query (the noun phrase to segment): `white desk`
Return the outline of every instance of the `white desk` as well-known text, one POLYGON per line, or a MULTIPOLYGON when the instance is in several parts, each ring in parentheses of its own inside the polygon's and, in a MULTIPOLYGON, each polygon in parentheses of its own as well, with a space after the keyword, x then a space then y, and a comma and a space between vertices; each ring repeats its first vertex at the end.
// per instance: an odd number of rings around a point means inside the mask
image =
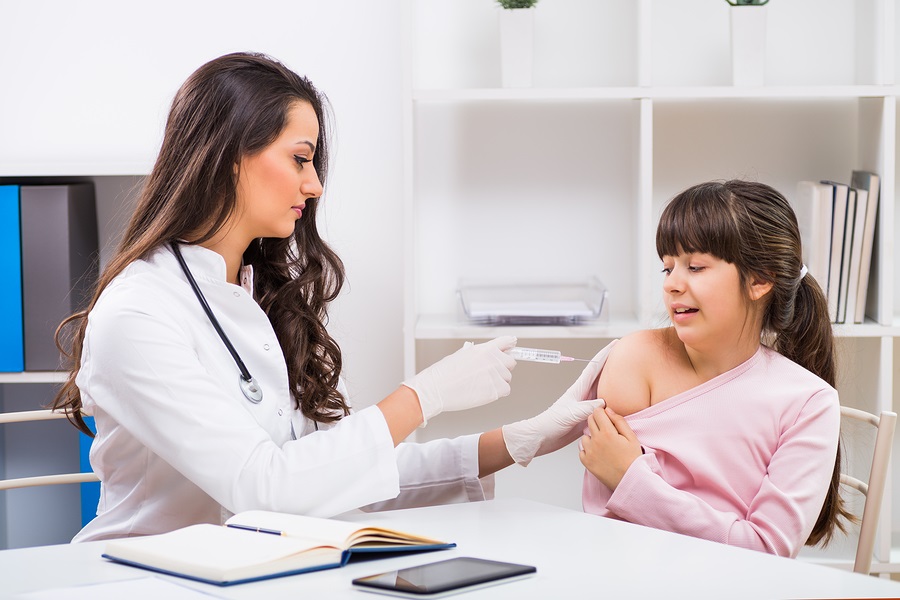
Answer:
MULTIPOLYGON (((467 600, 496 599, 609 598, 813 598, 887 597, 900 598, 900 583, 700 540, 524 500, 497 501, 348 516, 348 520, 378 523, 456 542, 457 549, 357 563, 341 568, 222 588, 181 579, 173 579, 221 598, 255 598, 299 600, 305 598, 346 598, 356 600, 373 600, 384 597, 351 589, 350 581, 356 577, 457 556, 473 556, 535 565, 538 570, 536 577, 462 595, 467 600)), ((150 572, 108 562, 100 557, 104 542, 1 551, 0 556, 0 597, 5 598, 23 592, 90 583, 147 577, 150 572)))

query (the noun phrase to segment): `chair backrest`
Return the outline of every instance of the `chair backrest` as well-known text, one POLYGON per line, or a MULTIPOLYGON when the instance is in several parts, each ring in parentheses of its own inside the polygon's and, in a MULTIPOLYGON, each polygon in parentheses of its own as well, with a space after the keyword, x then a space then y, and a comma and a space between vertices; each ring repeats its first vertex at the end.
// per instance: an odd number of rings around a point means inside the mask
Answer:
MULTIPOLYGON (((0 479, 0 491, 9 489, 60 484, 95 482, 99 480, 93 472, 80 472, 49 475, 25 477, 10 479, 0 479)), ((4 424, 50 420, 66 418, 65 414, 46 410, 35 410, 18 412, 0 413, 0 425, 4 424)))
POLYGON ((871 464, 867 483, 842 471, 841 484, 862 493, 865 497, 853 570, 859 573, 868 574, 871 568, 878 522, 886 483, 897 417, 895 412, 883 411, 879 416, 857 409, 845 406, 841 408, 842 422, 854 421, 858 423, 867 424, 877 429, 871 464))

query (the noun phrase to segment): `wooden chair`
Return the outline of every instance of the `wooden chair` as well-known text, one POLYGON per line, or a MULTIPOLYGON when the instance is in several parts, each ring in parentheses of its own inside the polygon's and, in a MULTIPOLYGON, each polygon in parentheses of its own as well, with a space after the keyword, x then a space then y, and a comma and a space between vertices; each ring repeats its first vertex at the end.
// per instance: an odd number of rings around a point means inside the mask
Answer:
POLYGON ((857 573, 869 574, 871 568, 878 522, 886 483, 897 417, 896 412, 884 411, 879 415, 848 407, 841 407, 842 435, 847 435, 849 423, 854 423, 854 427, 861 425, 872 426, 876 431, 868 482, 845 473, 842 466, 841 485, 853 489, 861 493, 865 498, 860 524, 860 528, 853 569, 857 573))
MULTIPOLYGON (((0 479, 0 491, 10 489, 61 484, 95 482, 99 480, 93 472, 80 472, 49 475, 25 477, 10 479, 0 479)), ((40 421, 66 418, 64 414, 46 410, 35 410, 18 412, 0 413, 0 425, 5 424, 40 421)))

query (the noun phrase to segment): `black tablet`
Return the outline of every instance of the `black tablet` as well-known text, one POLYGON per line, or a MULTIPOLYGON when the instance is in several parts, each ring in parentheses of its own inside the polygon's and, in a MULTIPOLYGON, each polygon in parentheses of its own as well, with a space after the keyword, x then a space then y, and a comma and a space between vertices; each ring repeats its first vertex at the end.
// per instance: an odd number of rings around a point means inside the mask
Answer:
POLYGON ((469 557, 460 557, 355 579, 351 582, 356 589, 409 598, 439 598, 453 594, 516 580, 533 575, 537 571, 534 566, 509 563, 469 557))

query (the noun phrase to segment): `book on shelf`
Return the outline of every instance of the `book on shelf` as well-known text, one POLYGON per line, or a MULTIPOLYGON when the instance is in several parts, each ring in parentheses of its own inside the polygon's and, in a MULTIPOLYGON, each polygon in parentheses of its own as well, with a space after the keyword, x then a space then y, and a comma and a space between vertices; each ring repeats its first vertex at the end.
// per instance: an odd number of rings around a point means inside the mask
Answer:
POLYGON ((845 301, 842 305, 840 323, 853 323, 856 311, 856 305, 859 287, 861 283, 860 278, 860 272, 863 241, 865 230, 865 222, 867 213, 868 195, 867 190, 854 188, 851 184, 851 194, 855 194, 855 204, 852 223, 848 222, 847 227, 848 234, 845 239, 845 246, 850 243, 848 278, 848 282, 845 301))
POLYGON ((856 207, 857 203, 857 192, 854 188, 847 186, 847 206, 843 240, 839 289, 838 295, 837 318, 834 322, 840 324, 845 323, 848 296, 850 283, 850 267, 852 260, 852 249, 856 207))
POLYGON ((853 170, 851 178, 851 186, 867 192, 867 201, 859 268, 859 282, 855 302, 855 310, 852 321, 854 323, 863 323, 867 307, 868 294, 878 210, 880 179, 878 175, 874 173, 860 170, 853 170))
POLYGON ((24 369, 28 371, 57 370, 60 366, 60 354, 55 342, 55 331, 63 319, 87 306, 98 275, 99 255, 97 219, 93 185, 89 183, 52 185, 22 185, 21 190, 21 251, 23 274, 22 292, 25 345, 24 369))
POLYGON ((822 181, 832 187, 832 208, 831 246, 828 281, 826 290, 828 303, 829 316, 832 322, 838 322, 841 285, 842 261, 844 254, 845 227, 847 216, 847 210, 849 195, 849 185, 833 181, 822 181))
POLYGON ((792 202, 801 235, 803 260, 824 291, 828 301, 829 317, 833 323, 862 323, 867 309, 868 294, 873 258, 877 216, 879 179, 876 174, 864 171, 853 171, 850 184, 833 181, 799 181, 792 202))
POLYGON ((19 222, 20 204, 20 188, 16 185, 0 185, 0 271, 4 276, 4 284, 0 290, 0 310, 3 317, 0 321, 0 372, 21 372, 24 368, 24 345, 22 291, 22 272, 19 222))
POLYGON ((830 184, 814 181, 799 181, 792 203, 798 223, 801 236, 803 260, 812 276, 816 279, 823 291, 827 291, 830 261, 833 206, 833 188, 830 184))
POLYGON ((244 511, 233 516, 223 525, 199 524, 156 535, 108 540, 102 557, 113 561, 158 572, 223 586, 344 566, 355 555, 374 556, 381 553, 418 552, 453 548, 455 544, 386 528, 336 520, 265 511, 244 511))

